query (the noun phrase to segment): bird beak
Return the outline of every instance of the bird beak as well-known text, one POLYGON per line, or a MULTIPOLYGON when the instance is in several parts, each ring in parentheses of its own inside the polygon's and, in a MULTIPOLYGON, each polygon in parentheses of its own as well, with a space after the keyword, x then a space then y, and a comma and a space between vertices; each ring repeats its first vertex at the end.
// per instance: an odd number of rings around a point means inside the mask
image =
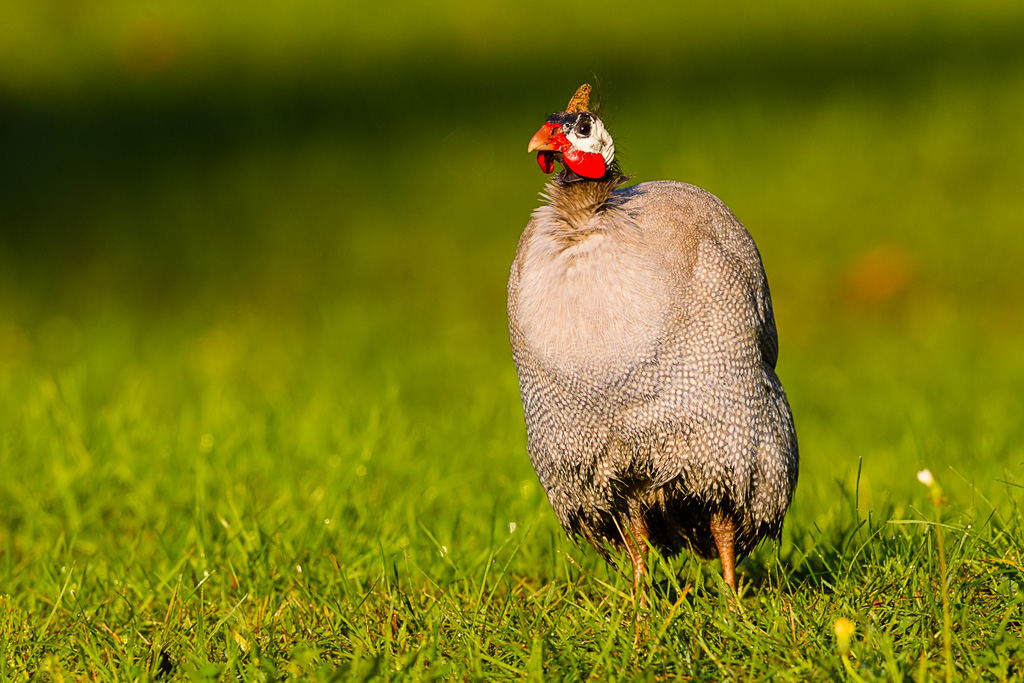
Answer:
POLYGON ((560 127, 556 124, 550 122, 546 122, 531 139, 527 151, 532 152, 536 150, 547 151, 553 151, 559 149, 555 136, 560 127))

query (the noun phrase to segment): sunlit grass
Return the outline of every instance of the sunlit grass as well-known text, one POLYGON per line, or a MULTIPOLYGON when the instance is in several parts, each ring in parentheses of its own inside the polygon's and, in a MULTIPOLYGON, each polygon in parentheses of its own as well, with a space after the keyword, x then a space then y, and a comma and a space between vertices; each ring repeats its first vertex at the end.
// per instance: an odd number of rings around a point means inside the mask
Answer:
POLYGON ((714 567, 686 556, 654 563, 654 597, 638 647, 628 579, 564 537, 530 466, 504 314, 505 280, 518 237, 544 183, 524 144, 540 120, 596 69, 576 54, 554 62, 537 47, 536 8, 477 14, 456 6, 397 18, 386 43, 328 16, 322 24, 247 10, 243 30, 213 9, 181 3, 167 10, 171 34, 127 6, 92 4, 63 20, 64 43, 34 41, 51 17, 38 8, 11 14, 0 44, 27 57, 25 70, 4 58, 0 74, 7 97, 0 240, 0 679, 110 680, 311 678, 720 679, 928 680, 943 676, 943 616, 935 522, 942 522, 955 675, 1003 680, 1021 676, 1021 464, 1024 460, 1024 288, 1019 285, 1024 207, 1024 61, 999 30, 1021 23, 1010 3, 861 6, 841 16, 819 6, 728 16, 708 7, 654 24, 633 12, 608 27, 605 110, 628 171, 641 180, 672 178, 697 183, 724 199, 757 239, 772 286, 781 339, 780 371, 794 408, 802 453, 801 479, 781 544, 763 546, 740 566, 743 600, 729 609, 714 567), (939 479, 949 501, 936 512, 914 475, 927 466, 939 479), (845 661, 836 650, 835 623, 842 617, 856 625, 845 661), (309 64, 363 50, 361 59, 315 71, 309 64), (877 52, 919 61, 881 65, 877 52), (345 30, 365 41, 333 44, 345 30), (494 28, 495 44, 473 42, 494 28))

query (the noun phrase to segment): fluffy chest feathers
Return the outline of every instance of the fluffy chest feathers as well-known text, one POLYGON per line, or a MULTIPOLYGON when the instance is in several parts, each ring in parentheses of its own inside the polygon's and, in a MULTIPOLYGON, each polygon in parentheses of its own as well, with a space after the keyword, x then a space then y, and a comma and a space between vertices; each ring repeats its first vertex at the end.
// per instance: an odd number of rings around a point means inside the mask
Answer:
POLYGON ((636 365, 653 358, 666 312, 667 282, 657 275, 663 270, 657 252, 644 242, 641 228, 616 206, 571 212, 555 202, 536 211, 534 229, 521 249, 518 298, 515 315, 527 347, 549 370, 564 376, 585 372, 598 383, 615 383, 636 365))

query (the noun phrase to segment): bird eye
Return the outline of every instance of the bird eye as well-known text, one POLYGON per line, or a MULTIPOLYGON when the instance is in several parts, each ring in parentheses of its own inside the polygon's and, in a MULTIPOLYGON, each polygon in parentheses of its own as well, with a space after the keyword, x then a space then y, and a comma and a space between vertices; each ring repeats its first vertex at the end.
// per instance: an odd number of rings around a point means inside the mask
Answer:
POLYGON ((581 138, 585 138, 590 136, 592 129, 591 122, 589 117, 581 117, 580 121, 577 124, 575 130, 576 135, 581 138))

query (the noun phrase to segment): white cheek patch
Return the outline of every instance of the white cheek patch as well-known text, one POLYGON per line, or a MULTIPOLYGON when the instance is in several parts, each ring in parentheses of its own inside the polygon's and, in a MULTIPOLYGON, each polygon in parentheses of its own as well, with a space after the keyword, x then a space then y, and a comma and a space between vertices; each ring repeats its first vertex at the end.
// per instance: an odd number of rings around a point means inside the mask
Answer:
POLYGON ((611 166, 614 159, 614 143, 612 138, 605 128, 600 120, 594 117, 592 121, 591 134, 585 138, 580 138, 572 131, 564 133, 566 138, 577 150, 588 153, 598 153, 602 155, 607 166, 611 166))

